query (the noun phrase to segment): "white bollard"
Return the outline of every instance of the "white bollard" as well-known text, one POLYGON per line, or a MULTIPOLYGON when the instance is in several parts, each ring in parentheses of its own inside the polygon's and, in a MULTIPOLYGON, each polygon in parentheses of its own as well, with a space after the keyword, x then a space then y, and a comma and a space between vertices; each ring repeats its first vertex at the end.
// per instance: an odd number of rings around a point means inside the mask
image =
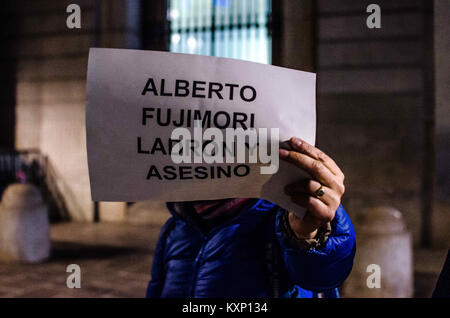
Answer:
POLYGON ((378 207, 366 210, 353 220, 356 233, 356 246, 357 250, 352 272, 342 287, 342 297, 381 297, 404 298, 413 296, 413 261, 411 236, 406 227, 401 212, 391 207, 378 207))
POLYGON ((7 262, 21 261, 22 262, 32 263, 41 261, 49 257, 50 251, 50 236, 48 214, 47 208, 43 201, 39 190, 34 186, 27 184, 12 184, 4 192, 0 206, 0 261, 7 262))

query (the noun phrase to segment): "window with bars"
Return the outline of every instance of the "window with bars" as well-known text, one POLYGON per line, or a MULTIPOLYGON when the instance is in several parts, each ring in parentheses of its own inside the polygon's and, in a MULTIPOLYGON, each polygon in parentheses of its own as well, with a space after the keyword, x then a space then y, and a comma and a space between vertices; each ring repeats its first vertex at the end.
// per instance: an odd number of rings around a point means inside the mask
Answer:
POLYGON ((240 59, 269 64, 271 63, 271 43, 270 28, 271 0, 168 0, 168 18, 170 22, 170 52, 207 55, 240 59))

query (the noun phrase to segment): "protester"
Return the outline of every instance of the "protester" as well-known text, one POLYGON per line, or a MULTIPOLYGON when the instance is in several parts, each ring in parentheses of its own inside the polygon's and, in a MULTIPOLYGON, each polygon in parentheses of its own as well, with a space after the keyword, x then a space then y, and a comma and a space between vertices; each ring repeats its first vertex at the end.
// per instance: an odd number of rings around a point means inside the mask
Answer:
POLYGON ((447 257, 440 275, 438 280, 434 291, 432 297, 435 298, 450 298, 450 251, 449 249, 447 256, 447 257))
POLYGON ((312 177, 308 181, 289 185, 284 189, 273 189, 273 191, 285 191, 293 201, 307 210, 303 219, 265 200, 240 198, 234 199, 172 203, 167 204, 172 216, 162 229, 155 253, 151 279, 147 291, 147 297, 300 297, 337 296, 337 289, 350 273, 355 253, 355 238, 353 226, 340 202, 345 190, 343 173, 333 160, 317 148, 297 138, 290 138, 291 150, 280 149, 280 157, 292 164, 292 169, 303 169, 312 177))

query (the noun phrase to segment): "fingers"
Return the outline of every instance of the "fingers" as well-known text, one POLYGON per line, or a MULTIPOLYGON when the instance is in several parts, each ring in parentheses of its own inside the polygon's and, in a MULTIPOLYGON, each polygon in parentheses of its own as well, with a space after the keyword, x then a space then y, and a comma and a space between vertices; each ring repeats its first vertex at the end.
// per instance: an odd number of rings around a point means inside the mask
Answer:
POLYGON ((333 160, 321 150, 296 137, 292 137, 290 140, 290 143, 293 149, 310 157, 322 163, 326 167, 335 175, 344 178, 344 174, 333 160))
POLYGON ((323 202, 317 198, 311 196, 306 194, 299 194, 290 198, 295 203, 305 208, 307 212, 303 220, 308 223, 311 223, 318 227, 328 222, 331 222, 334 217, 334 211, 330 210, 330 208, 323 202))
POLYGON ((312 180, 304 180, 294 184, 288 185, 285 189, 286 194, 290 196, 293 202, 307 209, 307 211, 302 221, 292 222, 300 233, 305 227, 311 230, 315 230, 322 225, 332 220, 339 205, 345 190, 344 183, 344 174, 333 160, 319 149, 299 139, 294 137, 290 139, 289 144, 285 149, 280 149, 280 157, 305 171, 311 176, 312 180), (316 193, 322 186, 325 192, 323 196, 317 197, 316 193))
POLYGON ((311 177, 319 182, 323 185, 330 187, 330 188, 339 187, 336 177, 322 162, 302 153, 295 151, 290 151, 284 155, 280 149, 280 156, 287 161, 293 164, 299 168, 307 172, 311 177))
POLYGON ((313 196, 324 203, 329 207, 333 207, 340 204, 340 199, 342 195, 336 191, 328 187, 324 187, 325 193, 322 197, 315 197, 316 192, 323 186, 320 183, 314 180, 303 180, 299 182, 285 186, 285 193, 289 196, 293 197, 299 195, 306 195, 313 196))

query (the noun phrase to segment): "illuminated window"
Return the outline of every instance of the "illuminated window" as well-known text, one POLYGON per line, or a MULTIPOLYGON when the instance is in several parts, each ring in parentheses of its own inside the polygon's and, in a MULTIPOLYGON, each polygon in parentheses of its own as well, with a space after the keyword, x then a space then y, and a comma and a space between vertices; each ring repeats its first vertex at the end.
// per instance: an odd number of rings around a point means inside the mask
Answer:
POLYGON ((271 60, 271 40, 269 32, 269 19, 271 12, 271 0, 168 0, 168 16, 170 23, 170 52, 197 54, 241 59, 269 64, 271 60))

